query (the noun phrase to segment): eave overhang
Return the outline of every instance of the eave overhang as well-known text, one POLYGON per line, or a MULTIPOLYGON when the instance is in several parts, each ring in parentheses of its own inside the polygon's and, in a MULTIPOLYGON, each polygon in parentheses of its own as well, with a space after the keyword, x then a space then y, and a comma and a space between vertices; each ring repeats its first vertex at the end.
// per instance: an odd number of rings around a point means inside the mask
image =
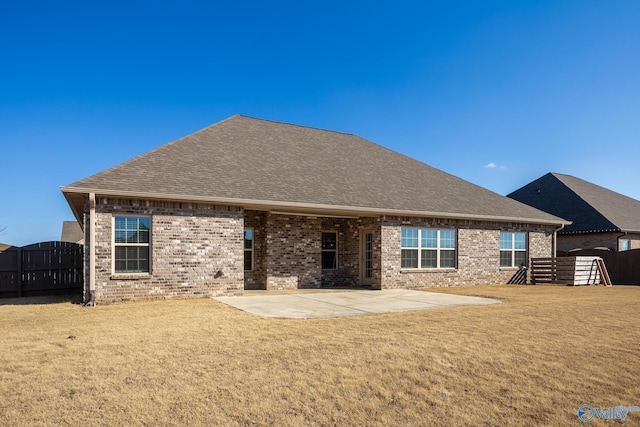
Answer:
POLYGON ((226 198, 186 195, 98 189, 75 187, 68 186, 60 188, 79 223, 83 224, 84 203, 90 193, 94 193, 98 197, 136 198, 140 199, 206 203, 222 205, 240 206, 247 210, 284 211, 294 214, 304 214, 312 216, 357 216, 370 217, 387 215, 394 216, 433 218, 482 221, 506 223, 519 223, 558 227, 570 225, 571 221, 561 220, 552 220, 506 216, 483 215, 459 213, 407 210, 347 206, 307 203, 233 198, 226 198))

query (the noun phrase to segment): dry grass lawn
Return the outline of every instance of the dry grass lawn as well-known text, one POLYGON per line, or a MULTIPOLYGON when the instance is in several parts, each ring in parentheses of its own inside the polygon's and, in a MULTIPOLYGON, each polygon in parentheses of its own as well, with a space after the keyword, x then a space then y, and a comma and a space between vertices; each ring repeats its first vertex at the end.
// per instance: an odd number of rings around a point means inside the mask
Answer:
MULTIPOLYGON (((640 405, 640 287, 485 286, 437 291, 501 298, 502 304, 330 319, 305 320, 260 318, 207 299, 123 303, 87 309, 67 301, 44 304, 0 304, 0 425, 157 425, 284 426, 533 425, 583 425, 576 416, 577 407, 585 402, 600 407, 640 405)), ((640 425, 640 413, 631 413, 624 425, 640 425)), ((593 421, 587 425, 617 425, 619 421, 593 421)))

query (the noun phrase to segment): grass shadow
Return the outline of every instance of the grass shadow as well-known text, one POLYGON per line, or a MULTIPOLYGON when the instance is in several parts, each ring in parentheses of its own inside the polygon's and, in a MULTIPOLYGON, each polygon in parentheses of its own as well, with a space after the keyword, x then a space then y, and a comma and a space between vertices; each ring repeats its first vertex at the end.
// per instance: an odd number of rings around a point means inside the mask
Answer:
POLYGON ((14 298, 8 298, 0 299, 0 306, 7 305, 42 305, 66 303, 78 304, 82 304, 82 295, 76 294, 63 294, 61 295, 37 296, 14 298))

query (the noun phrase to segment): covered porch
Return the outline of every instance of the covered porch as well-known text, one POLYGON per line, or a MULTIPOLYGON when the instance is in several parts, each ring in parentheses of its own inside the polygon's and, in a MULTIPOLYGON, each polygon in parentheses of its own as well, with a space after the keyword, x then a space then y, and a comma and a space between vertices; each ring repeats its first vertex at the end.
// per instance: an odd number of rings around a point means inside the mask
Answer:
POLYGON ((245 265, 244 278, 244 290, 302 289, 309 288, 347 288, 368 287, 380 290, 381 253, 381 221, 379 217, 332 216, 301 213, 244 210, 244 227, 245 231, 244 252, 245 265))

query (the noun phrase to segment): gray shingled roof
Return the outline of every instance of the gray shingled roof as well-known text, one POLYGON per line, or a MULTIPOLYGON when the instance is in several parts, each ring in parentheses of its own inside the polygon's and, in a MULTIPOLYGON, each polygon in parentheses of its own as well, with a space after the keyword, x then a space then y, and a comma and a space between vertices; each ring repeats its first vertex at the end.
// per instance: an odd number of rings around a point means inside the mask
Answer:
POLYGON ((627 231, 640 231, 640 201, 634 199, 605 188, 572 176, 555 173, 549 173, 508 195, 509 197, 560 217, 573 221, 571 225, 567 227, 560 233, 564 234, 594 232, 627 231))
POLYGON ((84 243, 84 233, 82 229, 77 221, 63 221, 63 225, 61 233, 61 241, 65 242, 78 243, 84 243))
POLYGON ((360 214, 394 214, 517 221, 541 224, 562 224, 560 219, 495 193, 354 135, 236 115, 61 189, 78 217, 82 209, 81 195, 91 192, 101 195, 116 195, 235 204, 257 209, 282 209, 323 213, 338 212, 360 214))

